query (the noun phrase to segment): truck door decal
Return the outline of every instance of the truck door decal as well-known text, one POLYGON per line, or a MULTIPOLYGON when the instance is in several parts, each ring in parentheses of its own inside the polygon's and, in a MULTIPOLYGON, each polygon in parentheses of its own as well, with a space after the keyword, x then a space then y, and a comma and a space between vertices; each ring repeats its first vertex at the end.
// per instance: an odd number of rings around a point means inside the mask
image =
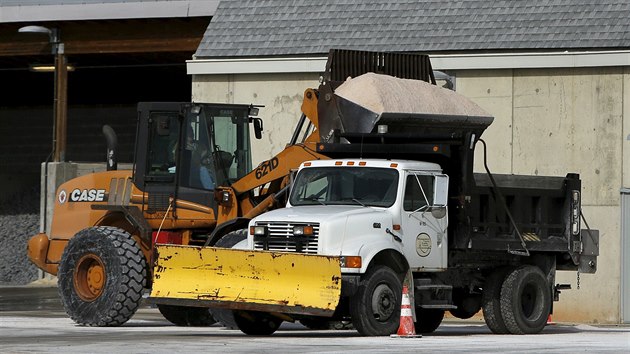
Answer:
POLYGON ((428 256, 431 252, 432 247, 431 244, 431 237, 426 233, 422 233, 417 236, 416 241, 416 251, 420 257, 424 257, 428 256))

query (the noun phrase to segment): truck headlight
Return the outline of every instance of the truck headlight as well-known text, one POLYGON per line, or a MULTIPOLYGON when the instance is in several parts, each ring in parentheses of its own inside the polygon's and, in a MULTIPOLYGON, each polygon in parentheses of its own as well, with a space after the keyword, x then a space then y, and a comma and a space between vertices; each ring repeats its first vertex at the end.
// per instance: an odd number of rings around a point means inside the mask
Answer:
POLYGON ((294 226, 293 231, 293 235, 296 236, 308 236, 313 235, 313 227, 309 225, 302 225, 300 226, 294 226))
POLYGON ((267 234, 267 228, 264 226, 251 226, 250 229, 250 234, 254 235, 255 236, 266 236, 267 234))

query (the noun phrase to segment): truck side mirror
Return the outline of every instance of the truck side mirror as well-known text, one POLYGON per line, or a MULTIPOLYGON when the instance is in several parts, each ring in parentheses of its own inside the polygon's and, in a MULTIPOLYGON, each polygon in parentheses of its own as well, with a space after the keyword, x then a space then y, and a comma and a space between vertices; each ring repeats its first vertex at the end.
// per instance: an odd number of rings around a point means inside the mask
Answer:
POLYGON ((446 206, 434 206, 436 207, 431 207, 431 213, 433 217, 437 219, 441 219, 445 217, 447 209, 446 206))
POLYGON ((260 118, 254 118, 250 117, 250 119, 253 123, 254 129, 255 138, 257 139, 261 139, 262 137, 263 126, 262 119, 260 118))
POLYGON ((449 179, 447 175, 435 175, 434 195, 433 202, 432 206, 437 207, 446 207, 448 203, 448 185, 449 179))

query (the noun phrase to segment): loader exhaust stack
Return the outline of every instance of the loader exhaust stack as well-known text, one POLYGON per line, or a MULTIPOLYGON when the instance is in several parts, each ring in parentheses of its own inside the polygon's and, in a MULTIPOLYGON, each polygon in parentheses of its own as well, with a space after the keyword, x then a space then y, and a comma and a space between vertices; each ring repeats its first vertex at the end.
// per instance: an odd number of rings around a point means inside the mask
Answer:
POLYGON ((116 153, 118 141, 117 143, 117 136, 113 128, 108 125, 103 125, 102 131, 105 137, 107 145, 107 152, 106 161, 107 171, 117 170, 117 158, 116 153))

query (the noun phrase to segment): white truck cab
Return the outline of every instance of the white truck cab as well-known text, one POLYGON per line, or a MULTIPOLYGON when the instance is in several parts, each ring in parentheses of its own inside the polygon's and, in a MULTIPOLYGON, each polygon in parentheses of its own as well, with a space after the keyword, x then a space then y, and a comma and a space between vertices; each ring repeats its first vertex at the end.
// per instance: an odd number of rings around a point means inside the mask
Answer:
POLYGON ((342 274, 364 274, 371 261, 383 251, 397 252, 405 259, 411 271, 441 271, 447 268, 447 214, 448 176, 444 175, 437 164, 417 161, 366 159, 342 159, 338 160, 321 160, 305 162, 300 166, 292 188, 286 208, 274 210, 251 220, 248 238, 248 249, 307 253, 342 257, 342 274))

